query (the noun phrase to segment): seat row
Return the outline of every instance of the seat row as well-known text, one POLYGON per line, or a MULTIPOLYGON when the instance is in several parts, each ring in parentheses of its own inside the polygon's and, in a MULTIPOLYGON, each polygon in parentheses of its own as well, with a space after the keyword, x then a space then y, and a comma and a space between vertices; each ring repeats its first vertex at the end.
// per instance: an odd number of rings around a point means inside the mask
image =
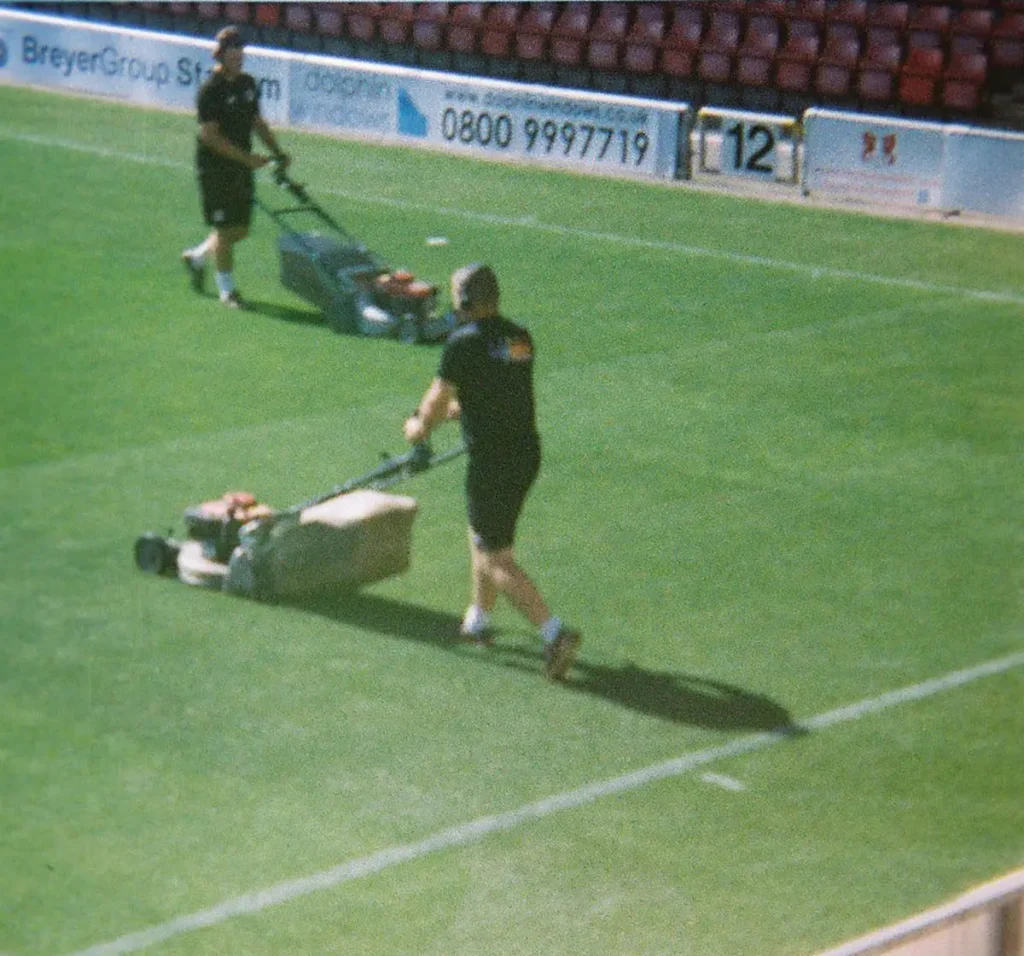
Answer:
POLYGON ((117 8, 135 7, 155 15, 195 21, 208 32, 223 22, 245 24, 260 33, 261 41, 308 50, 360 56, 486 75, 757 108, 785 105, 798 109, 813 102, 924 111, 935 109, 968 114, 980 112, 994 83, 1024 74, 1024 0, 961 0, 957 2, 868 2, 864 0, 703 0, 686 2, 612 2, 179 3, 89 4, 117 8))

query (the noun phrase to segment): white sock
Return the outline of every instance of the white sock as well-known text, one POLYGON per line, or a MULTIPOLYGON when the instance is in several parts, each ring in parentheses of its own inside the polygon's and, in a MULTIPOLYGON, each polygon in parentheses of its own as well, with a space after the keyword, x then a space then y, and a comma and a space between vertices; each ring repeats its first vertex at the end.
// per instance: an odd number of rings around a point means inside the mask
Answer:
POLYGON ((234 291, 233 272, 223 272, 217 271, 215 277, 217 286, 221 296, 225 296, 234 291))
POLYGON ((556 616, 552 616, 539 627, 540 635, 545 643, 551 643, 556 639, 562 628, 562 622, 560 618, 556 616))
POLYGON ((485 630, 490 624, 490 614, 474 603, 467 610, 463 619, 463 627, 467 632, 475 634, 485 630))

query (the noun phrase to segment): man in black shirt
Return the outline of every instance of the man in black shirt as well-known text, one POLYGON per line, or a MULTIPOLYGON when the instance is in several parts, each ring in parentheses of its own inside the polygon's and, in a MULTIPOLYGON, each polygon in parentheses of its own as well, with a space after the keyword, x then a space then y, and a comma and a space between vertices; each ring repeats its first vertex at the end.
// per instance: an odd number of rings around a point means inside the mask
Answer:
POLYGON ((201 244, 182 253, 182 260, 198 293, 204 290, 206 256, 212 253, 216 267, 216 281, 221 302, 230 308, 243 308, 243 303, 234 286, 233 271, 233 246, 248 236, 254 193, 253 172, 271 162, 271 157, 252 152, 252 135, 254 131, 283 167, 290 162, 278 145, 274 135, 260 114, 258 86, 252 76, 243 72, 244 44, 237 28, 227 26, 217 34, 214 56, 217 63, 210 77, 200 88, 197 99, 199 128, 196 153, 196 165, 205 221, 213 230, 201 244))
POLYGON ((433 428, 448 418, 459 417, 468 454, 466 490, 472 564, 472 602, 462 622, 462 634, 484 644, 492 643, 489 618, 500 592, 539 629, 544 644, 545 672, 551 679, 564 679, 573 662, 582 637, 553 616, 534 583, 516 562, 513 551, 516 524, 529 491, 538 474, 541 458, 540 439, 536 428, 533 380, 534 345, 529 332, 499 314, 499 285, 491 267, 475 262, 452 274, 452 298, 461 324, 445 343, 438 371, 416 412, 403 426, 406 439, 414 443, 427 440, 433 428))

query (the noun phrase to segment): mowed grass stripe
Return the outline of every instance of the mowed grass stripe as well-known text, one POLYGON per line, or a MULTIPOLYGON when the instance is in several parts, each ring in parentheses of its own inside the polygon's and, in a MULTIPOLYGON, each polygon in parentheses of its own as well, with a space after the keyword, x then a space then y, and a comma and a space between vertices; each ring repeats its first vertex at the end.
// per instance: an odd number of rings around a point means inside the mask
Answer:
MULTIPOLYGON (((848 270, 665 240, 652 239, 599 230, 591 230, 544 222, 533 216, 512 217, 449 206, 329 188, 318 190, 323 195, 355 202, 458 218, 469 221, 509 228, 520 228, 578 240, 617 244, 643 250, 667 252, 690 258, 705 258, 743 266, 791 272, 815 280, 825 278, 872 284, 932 294, 959 296, 978 301, 1024 305, 1024 294, 1006 290, 989 290, 947 285, 912 278, 891 276, 855 270, 848 270)), ((192 173, 191 165, 144 153, 126 152, 61 138, 35 135, 0 127, 0 137, 41 147, 69 149, 106 158, 158 166, 192 173)))
POLYGON ((393 867, 437 853, 474 844, 494 834, 509 831, 557 813, 579 808, 610 796, 636 790, 661 780, 677 777, 717 762, 761 751, 812 730, 822 730, 962 687, 975 681, 1008 672, 1024 664, 1024 650, 820 714, 794 725, 742 737, 725 744, 683 755, 670 760, 539 800, 509 811, 485 817, 441 831, 415 843, 395 846, 299 879, 290 880, 228 900, 207 909, 79 951, 71 956, 110 956, 141 951, 196 930, 211 927, 240 916, 250 915, 306 896, 375 875, 393 867))

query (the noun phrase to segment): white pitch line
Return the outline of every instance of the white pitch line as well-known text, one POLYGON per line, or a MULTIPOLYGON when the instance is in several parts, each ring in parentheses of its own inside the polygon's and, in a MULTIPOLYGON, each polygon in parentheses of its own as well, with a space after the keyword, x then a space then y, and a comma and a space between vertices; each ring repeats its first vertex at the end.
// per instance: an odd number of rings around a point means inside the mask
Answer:
POLYGON ((436 853, 474 844, 493 834, 508 831, 562 811, 578 808, 612 795, 638 789, 660 780, 681 776, 701 766, 759 751, 784 741, 798 739, 799 730, 825 729, 906 703, 917 701, 1024 665, 1024 652, 1019 652, 817 715, 795 726, 745 736, 722 745, 687 754, 616 777, 562 793, 498 814, 485 817, 438 832, 416 843, 397 845, 314 874, 229 899, 209 908, 76 952, 73 956, 109 956, 137 952, 192 931, 221 924, 237 916, 251 915, 287 902, 380 873, 385 870, 436 853))
MULTIPOLYGON (((350 201, 446 216, 492 225, 525 229, 570 238, 621 245, 639 249, 667 252, 693 258, 704 258, 798 274, 814 280, 827 279, 879 285, 936 295, 952 295, 978 301, 1024 306, 1024 294, 1008 291, 985 290, 818 265, 664 240, 658 240, 546 223, 532 216, 510 217, 485 212, 325 188, 323 194, 350 201)), ((192 172, 192 165, 171 161, 155 155, 125 152, 61 138, 28 134, 0 125, 0 137, 28 144, 75 151, 111 158, 192 172)))
POLYGON ((699 778, 703 781, 733 792, 740 792, 746 789, 745 785, 740 781, 732 777, 726 775, 715 773, 705 773, 699 778))

